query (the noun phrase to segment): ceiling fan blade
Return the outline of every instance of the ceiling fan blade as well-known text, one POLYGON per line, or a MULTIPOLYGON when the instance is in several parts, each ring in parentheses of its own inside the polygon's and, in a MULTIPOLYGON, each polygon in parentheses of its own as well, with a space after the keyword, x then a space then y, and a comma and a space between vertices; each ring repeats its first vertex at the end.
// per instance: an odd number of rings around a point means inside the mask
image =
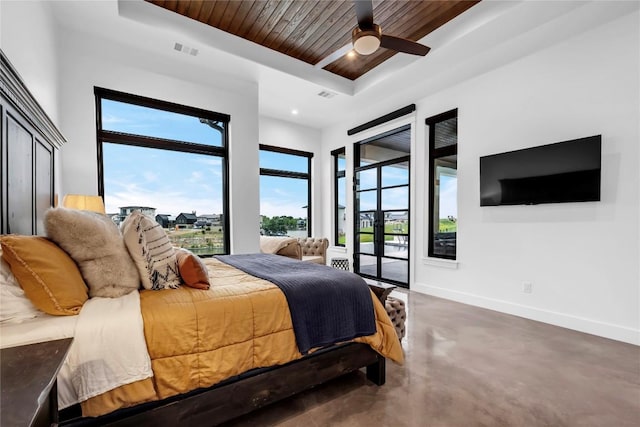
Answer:
POLYGON ((358 25, 361 29, 369 29, 373 27, 373 4, 372 0, 355 0, 353 1, 356 13, 358 25))
POLYGON ((419 43, 409 40, 397 37, 385 35, 383 34, 381 37, 381 42, 380 46, 389 49, 395 50, 401 52, 415 55, 424 56, 430 51, 430 48, 419 43))

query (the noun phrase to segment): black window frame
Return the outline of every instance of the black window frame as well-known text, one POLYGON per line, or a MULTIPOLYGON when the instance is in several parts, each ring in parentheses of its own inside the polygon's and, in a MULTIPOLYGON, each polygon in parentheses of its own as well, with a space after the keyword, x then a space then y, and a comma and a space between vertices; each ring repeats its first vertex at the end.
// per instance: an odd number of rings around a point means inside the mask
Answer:
POLYGON ((307 173, 282 170, 278 169, 263 168, 259 168, 260 176, 268 176, 301 179, 307 179, 307 194, 308 198, 307 205, 307 236, 311 238, 312 218, 312 163, 313 153, 300 150, 293 149, 274 146, 263 144, 259 144, 259 151, 269 151, 284 154, 298 156, 307 158, 307 173))
POLYGON ((103 88, 95 86, 94 88, 96 115, 96 128, 98 175, 98 193, 104 199, 103 143, 112 143, 146 148, 168 150, 196 154, 213 155, 222 159, 222 177, 223 191, 222 200, 223 206, 224 248, 224 254, 230 254, 230 245, 231 233, 229 217, 229 126, 231 119, 230 115, 156 99, 103 88), (201 118, 224 123, 225 125, 222 130, 222 146, 214 146, 177 140, 104 130, 102 126, 102 99, 114 101, 201 118))
MULTIPOLYGON (((429 128, 428 134, 429 148, 429 201, 428 205, 429 209, 428 236, 428 257, 452 260, 457 260, 457 230, 456 233, 456 247, 453 255, 439 254, 434 252, 434 221, 438 221, 439 227, 439 218, 434 218, 435 175, 436 161, 439 158, 457 155, 458 151, 458 142, 456 136, 456 144, 449 145, 444 147, 435 148, 435 138, 436 124, 454 118, 458 118, 458 109, 456 108, 425 119, 425 123, 429 128)), ((457 161, 456 163, 456 171, 457 169, 457 161)))
MULTIPOLYGON (((339 184, 339 180, 344 177, 346 182, 346 165, 344 170, 339 170, 339 160, 340 156, 346 157, 346 148, 343 147, 338 149, 331 151, 333 161, 334 183, 334 201, 333 205, 334 209, 334 231, 333 235, 334 239, 334 246, 344 247, 347 245, 339 243, 339 231, 338 227, 339 221, 339 202, 338 198, 339 184)), ((345 210, 346 213, 346 206, 344 206, 345 210)))

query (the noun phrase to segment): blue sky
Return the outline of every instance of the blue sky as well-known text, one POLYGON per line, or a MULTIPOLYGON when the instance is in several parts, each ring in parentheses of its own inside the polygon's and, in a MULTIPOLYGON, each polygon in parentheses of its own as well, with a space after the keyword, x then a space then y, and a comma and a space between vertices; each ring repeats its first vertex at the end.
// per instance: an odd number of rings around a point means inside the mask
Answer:
MULTIPOLYGON (((117 213, 122 206, 146 206, 156 208, 156 213, 177 215, 182 212, 195 211, 199 214, 222 213, 222 164, 219 157, 115 144, 104 144, 104 161, 105 205, 108 213, 117 213)), ((173 139, 221 147, 221 135, 219 131, 193 117, 107 100, 102 100, 103 128, 107 130, 173 139)), ((306 180, 263 176, 260 180, 261 215, 274 216, 283 215, 306 218, 307 192, 306 180)), ((307 172, 307 158, 279 153, 260 151, 260 167, 301 172, 307 172)), ((441 218, 450 215, 457 216, 455 205, 456 196, 454 180, 443 178, 441 182, 441 218)), ((408 205, 408 196, 406 188, 383 190, 383 209, 405 209, 408 205)), ((383 186, 405 184, 408 178, 407 169, 386 166, 383 170, 383 186)), ((360 175, 361 189, 372 188, 376 182, 375 170, 360 175)), ((375 200, 369 194, 363 194, 361 209, 373 209, 375 200)), ((338 196, 344 201, 344 190, 338 196)))
MULTIPOLYGON (((115 213, 123 206, 146 206, 156 208, 156 213, 177 215, 182 212, 195 211, 199 214, 222 213, 222 164, 219 157, 114 144, 104 144, 104 158, 105 204, 108 213, 115 213)), ((103 117, 103 128, 107 130, 151 136, 217 146, 221 146, 221 133, 193 117, 103 99, 102 109, 103 117)), ((294 217, 306 217, 307 193, 307 185, 305 180, 270 177, 261 177, 261 214, 269 216, 290 215, 294 217)), ((260 157, 261 167, 305 172, 307 168, 307 159, 264 151, 260 157)))

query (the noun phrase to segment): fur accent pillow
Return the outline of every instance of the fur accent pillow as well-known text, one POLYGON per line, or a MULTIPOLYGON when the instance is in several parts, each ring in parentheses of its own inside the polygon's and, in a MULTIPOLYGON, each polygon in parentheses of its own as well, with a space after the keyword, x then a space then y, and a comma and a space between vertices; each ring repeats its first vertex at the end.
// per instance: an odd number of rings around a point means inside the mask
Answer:
POLYGON ((47 236, 61 247, 76 262, 89 289, 89 297, 119 297, 138 289, 140 285, 140 279, 137 269, 127 251, 120 231, 110 218, 105 215, 93 212, 58 207, 49 209, 45 214, 44 222, 47 236))
POLYGON ((180 279, 177 261, 174 249, 166 233, 157 222, 138 211, 133 211, 123 222, 121 226, 126 246, 141 276, 142 286, 146 289, 158 290, 170 288, 174 289, 180 287, 180 279))
POLYGON ((207 290, 210 288, 208 270, 201 258, 184 248, 175 248, 179 271, 181 277, 185 285, 193 288, 207 290))

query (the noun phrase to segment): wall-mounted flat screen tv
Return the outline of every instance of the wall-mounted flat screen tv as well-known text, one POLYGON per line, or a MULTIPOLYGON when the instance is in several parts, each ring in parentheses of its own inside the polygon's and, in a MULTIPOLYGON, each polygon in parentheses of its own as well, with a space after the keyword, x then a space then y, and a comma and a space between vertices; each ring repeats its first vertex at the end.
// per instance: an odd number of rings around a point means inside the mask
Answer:
POLYGON ((485 206, 600 201, 601 179, 601 135, 589 137, 492 155, 480 157, 480 205, 485 206))

